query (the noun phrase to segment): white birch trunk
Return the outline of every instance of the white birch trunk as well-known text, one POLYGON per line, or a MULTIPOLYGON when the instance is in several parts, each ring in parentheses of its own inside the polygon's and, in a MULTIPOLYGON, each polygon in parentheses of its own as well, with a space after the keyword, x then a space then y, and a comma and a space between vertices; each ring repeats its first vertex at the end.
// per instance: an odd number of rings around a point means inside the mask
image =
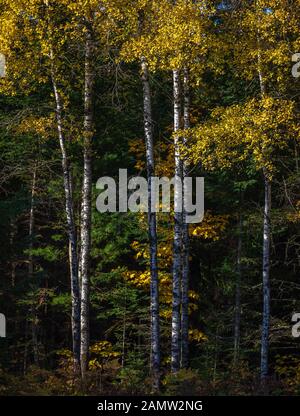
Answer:
POLYGON ((143 88, 144 118, 144 126, 146 145, 147 174, 148 178, 148 228, 150 252, 150 272, 151 276, 150 293, 150 299, 151 305, 150 309, 151 319, 151 369, 153 380, 153 387, 157 392, 160 388, 160 329, 159 306, 159 286, 158 273, 157 250, 157 222, 156 213, 152 211, 152 183, 151 179, 155 173, 155 168, 153 142, 152 108, 151 101, 151 96, 148 67, 146 60, 142 58, 141 67, 141 72, 143 88))
POLYGON ((92 32, 88 29, 86 34, 85 53, 85 76, 84 99, 84 148, 83 152, 84 160, 84 165, 82 193, 80 233, 81 239, 80 244, 80 266, 81 288, 81 347, 80 351, 81 363, 81 371, 82 379, 84 380, 88 369, 89 351, 90 336, 89 331, 89 314, 90 292, 90 279, 89 270, 91 243, 91 229, 92 187, 92 148, 93 126, 93 112, 94 74, 93 56, 94 52, 92 32))
MULTIPOLYGON (((261 347, 261 371, 260 375, 262 384, 265 385, 267 380, 269 368, 269 343, 270 321, 270 305, 271 301, 270 286, 270 257, 271 235, 271 202, 272 198, 271 193, 271 181, 269 178, 267 170, 263 169, 264 188, 265 192, 264 205, 263 236, 263 313, 262 324, 261 347)), ((258 72, 262 99, 266 93, 266 83, 262 68, 261 55, 259 51, 258 56, 258 72)), ((258 47, 260 50, 260 38, 258 32, 258 47)))
POLYGON ((268 373, 269 343, 270 319, 270 252, 271 230, 271 223, 270 219, 271 211, 271 183, 265 171, 264 173, 265 196, 264 209, 263 234, 263 314, 262 327, 261 350, 261 379, 263 382, 267 379, 268 373))
MULTIPOLYGON (((180 341, 181 325, 181 292, 182 254, 182 212, 175 212, 174 217, 174 230, 173 275, 173 281, 172 318, 172 330, 171 353, 171 368, 172 372, 177 372, 180 367, 180 355, 181 345, 180 341)), ((180 129, 181 107, 180 70, 173 70, 173 77, 174 109, 174 132, 176 133, 180 129)), ((180 158, 180 138, 176 135, 174 136, 175 154, 175 176, 182 179, 182 162, 180 158)), ((176 206, 180 196, 175 186, 174 199, 174 205, 176 206)))
POLYGON ((80 368, 80 295, 78 277, 78 265, 77 248, 76 229, 74 217, 74 207, 72 191, 72 182, 70 173, 70 169, 65 140, 63 129, 63 120, 62 115, 63 111, 63 107, 61 98, 56 81, 55 70, 53 62, 53 57, 51 57, 52 61, 52 82, 56 105, 57 128, 60 147, 61 151, 65 198, 65 210, 66 214, 69 244, 69 255, 70 273, 71 287, 72 309, 72 337, 73 343, 74 369, 77 374, 80 368))
MULTIPOLYGON (((181 368, 188 368, 189 364, 189 242, 189 225, 186 221, 187 212, 184 206, 183 214, 182 235, 183 252, 182 267, 182 294, 181 339, 181 368)), ((190 86, 189 71, 186 67, 184 70, 184 79, 183 83, 184 89, 184 129, 190 129, 190 86)), ((189 175, 189 168, 188 163, 185 159, 183 162, 183 179, 189 175)), ((184 137, 184 145, 187 146, 187 139, 184 137)))

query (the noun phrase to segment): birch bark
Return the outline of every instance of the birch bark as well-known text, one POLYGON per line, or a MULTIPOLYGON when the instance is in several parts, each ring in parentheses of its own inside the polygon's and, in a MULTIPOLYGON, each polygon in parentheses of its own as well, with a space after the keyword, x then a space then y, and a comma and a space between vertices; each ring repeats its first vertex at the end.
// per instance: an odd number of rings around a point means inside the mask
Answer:
MULTIPOLYGON (((263 168, 264 192, 264 209, 263 232, 263 265, 262 269, 263 279, 263 316, 262 323, 261 346, 261 380, 263 384, 266 382, 268 375, 269 347, 270 317, 270 304, 271 300, 270 285, 270 256, 271 234, 271 202, 272 198, 271 191, 271 182, 267 170, 263 168)), ((258 33, 258 75, 259 77, 261 94, 262 98, 266 95, 266 83, 262 68, 260 49, 260 39, 258 33)))
MULTIPOLYGON (((182 236, 182 242, 183 248, 182 257, 183 255, 182 264, 182 312, 181 321, 181 368, 188 368, 189 364, 189 225, 186 221, 187 212, 184 205, 183 213, 182 236)), ((190 86, 189 71, 186 67, 184 70, 183 84, 184 90, 184 109, 183 113, 184 117, 184 128, 185 130, 190 128, 190 86)), ((189 168, 187 160, 183 160, 183 179, 189 175, 189 168)), ((187 147, 187 140, 185 137, 183 143, 187 147)))
POLYGON ((72 334, 74 363, 74 370, 77 374, 80 368, 80 294, 78 276, 78 263, 77 248, 76 229, 74 215, 74 205, 72 191, 72 181, 70 173, 70 168, 65 138, 63 131, 63 108, 62 101, 56 80, 53 56, 51 58, 52 62, 51 73, 52 79, 52 83, 56 105, 56 113, 58 137, 61 151, 65 198, 65 210, 66 214, 69 244, 69 257, 70 273, 71 287, 72 309, 72 334))
POLYGON ((80 261, 81 295, 81 345, 80 349, 81 365, 81 371, 82 379, 84 380, 88 369, 89 349, 90 336, 89 331, 89 313, 90 291, 90 279, 89 270, 91 243, 91 210, 92 188, 92 140, 94 132, 93 127, 93 106, 94 84, 95 77, 94 70, 94 42, 91 30, 87 29, 85 47, 85 76, 84 99, 84 151, 83 149, 84 165, 82 191, 80 234, 80 261))
POLYGON ((265 171, 264 173, 264 179, 265 195, 264 210, 263 233, 263 314, 262 327, 261 350, 261 379, 264 383, 268 375, 269 342, 270 320, 270 252, 271 230, 271 223, 270 219, 271 211, 271 183, 265 171))
MULTIPOLYGON (((173 261, 173 285, 172 290, 173 294, 172 307, 172 329, 171 352, 171 368, 172 372, 177 372, 180 367, 180 354, 181 313, 181 295, 182 251, 182 212, 176 212, 175 209, 174 218, 174 228, 173 261)), ((173 82, 174 104, 174 132, 176 133, 180 129, 181 107, 180 70, 173 70, 173 82)), ((174 138, 175 154, 175 178, 182 180, 182 162, 180 158, 180 143, 179 136, 175 134, 174 138)), ((175 207, 179 208, 180 200, 181 199, 180 190, 175 185, 174 200, 175 207)))
POLYGON ((152 183, 151 179, 155 173, 155 168, 153 142, 153 133, 152 114, 151 95, 148 66, 146 60, 142 57, 141 66, 141 73, 143 88, 144 125, 146 148, 147 171, 148 183, 148 228, 150 252, 150 272, 151 276, 150 291, 150 300, 151 304, 150 308, 151 320, 151 369, 153 380, 153 388, 158 391, 160 387, 160 331, 159 308, 159 287, 158 272, 157 249, 157 220, 156 213, 152 211, 152 183))

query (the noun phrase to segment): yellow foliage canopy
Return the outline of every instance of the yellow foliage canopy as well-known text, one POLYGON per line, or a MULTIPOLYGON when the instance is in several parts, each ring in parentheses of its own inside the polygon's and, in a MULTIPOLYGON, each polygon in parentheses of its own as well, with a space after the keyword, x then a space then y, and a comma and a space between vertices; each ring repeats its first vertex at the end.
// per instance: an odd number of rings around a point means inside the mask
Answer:
POLYGON ((287 148, 290 139, 299 139, 299 126, 297 125, 293 102, 288 100, 276 99, 267 96, 261 99, 251 99, 243 104, 233 105, 227 108, 218 108, 213 111, 209 120, 202 124, 190 130, 189 134, 194 141, 188 155, 191 161, 195 163, 201 162, 204 168, 212 170, 229 168, 251 156, 258 170, 265 169, 269 176, 272 177, 276 169, 274 154, 279 150, 287 148))

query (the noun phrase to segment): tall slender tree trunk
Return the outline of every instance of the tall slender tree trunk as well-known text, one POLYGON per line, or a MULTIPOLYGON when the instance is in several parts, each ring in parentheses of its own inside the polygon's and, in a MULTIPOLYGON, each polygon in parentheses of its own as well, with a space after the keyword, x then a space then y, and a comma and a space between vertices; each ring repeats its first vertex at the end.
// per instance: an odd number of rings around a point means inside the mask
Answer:
MULTIPOLYGON (((33 171, 31 190, 30 212, 29 215, 29 247, 28 270, 28 274, 30 285, 36 287, 36 285, 33 285, 33 281, 34 267, 32 251, 33 249, 34 223, 35 225, 35 199, 36 193, 37 171, 37 161, 35 164, 33 171)), ((31 313, 31 335, 33 351, 34 364, 39 367, 39 359, 38 336, 38 316, 34 300, 32 300, 31 313)))
MULTIPOLYGON (((182 213, 175 209, 174 220, 174 231, 173 266, 173 282, 172 319, 171 364, 172 372, 177 372, 180 367, 180 349, 181 344, 180 340, 181 328, 181 293, 182 255, 182 213)), ((174 109, 174 131, 175 133, 180 129, 181 123, 181 98, 180 75, 180 70, 173 70, 173 77, 174 109)), ((180 158, 180 140, 176 133, 174 137, 175 153, 175 179, 182 180, 182 162, 180 158)), ((175 208, 179 208, 181 196, 179 187, 175 186, 174 199, 175 208)))
POLYGON ((32 179, 31 192, 30 210, 29 217, 29 249, 28 270, 30 279, 32 279, 34 270, 32 250, 33 248, 33 237, 34 233, 35 215, 35 197, 36 193, 37 171, 37 162, 35 162, 32 179))
POLYGON ((271 211, 271 183, 266 172, 264 170, 265 201, 264 204, 263 239, 263 314, 262 327, 261 350, 261 379, 264 383, 267 379, 268 373, 269 342, 270 320, 270 252, 271 230, 271 223, 270 219, 271 211))
POLYGON ((84 380, 88 369, 89 349, 90 338, 89 329, 89 314, 90 292, 90 277, 89 272, 91 241, 91 224, 92 192, 92 141, 94 133, 93 118, 93 100, 95 76, 94 71, 94 42, 91 30, 87 29, 85 47, 85 76, 84 99, 84 148, 83 152, 84 162, 84 166, 82 192, 81 217, 80 267, 81 289, 81 347, 80 351, 81 361, 81 371, 82 379, 84 380))
MULTIPOLYGON (((271 301, 270 286, 270 257, 271 235, 271 202, 272 198, 271 191, 271 181, 266 168, 263 169, 264 191, 265 196, 264 201, 264 209, 263 232, 263 315, 262 324, 261 347, 261 381, 263 385, 265 385, 268 377, 269 342, 270 322, 270 305, 271 301)), ((261 55, 259 51, 258 56, 258 72, 262 99, 264 98, 267 92, 266 83, 262 67, 261 55)), ((260 37, 258 32, 258 46, 260 51, 260 37)))
POLYGON ((160 329, 159 306, 159 287, 158 272, 157 249, 157 220, 155 211, 152 210, 152 178, 155 173, 155 168, 153 142, 152 106, 151 103, 151 92, 150 88, 148 66, 146 60, 142 57, 141 66, 141 73, 143 88, 144 120, 144 126, 146 146, 147 173, 148 181, 148 228, 150 252, 150 272, 151 276, 150 291, 151 334, 151 369, 153 380, 153 387, 157 392, 160 388, 160 329))
POLYGON ((63 131, 63 107, 61 98, 56 81, 55 70, 53 56, 51 57, 52 63, 52 82, 56 105, 57 128, 60 147, 61 151, 65 198, 65 209, 67 221, 67 225, 69 244, 69 255, 70 273, 71 287, 72 309, 72 336, 73 344, 74 366, 74 370, 76 373, 80 371, 80 294, 78 276, 78 265, 77 248, 76 229, 74 215, 74 207, 72 191, 72 181, 65 139, 63 131))
MULTIPOLYGON (((189 225, 186 221, 187 211, 184 205, 183 212, 182 237, 183 250, 182 267, 182 294, 181 339, 181 368, 188 368, 189 364, 189 242, 189 225)), ((184 117, 184 128, 185 130, 190 128, 190 89, 189 70, 185 67, 184 72, 183 87, 184 85, 184 109, 183 113, 184 117)), ((187 160, 183 160, 183 179, 189 175, 189 166, 187 160)), ((184 145, 187 146, 187 139, 184 137, 184 145)))
POLYGON ((237 257, 236 274, 236 279, 235 298, 234 321, 234 358, 233 362, 236 367, 238 360, 239 356, 240 342, 240 336, 241 314, 241 276, 242 272, 241 267, 242 242, 242 216, 239 212, 238 231, 237 257))

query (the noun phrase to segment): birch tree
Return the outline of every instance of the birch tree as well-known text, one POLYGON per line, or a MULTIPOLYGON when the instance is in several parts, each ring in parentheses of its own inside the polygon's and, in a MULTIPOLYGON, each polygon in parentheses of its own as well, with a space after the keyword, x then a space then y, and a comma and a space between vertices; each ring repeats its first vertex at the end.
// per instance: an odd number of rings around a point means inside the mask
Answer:
POLYGON ((178 180, 178 186, 175 185, 174 198, 174 205, 175 209, 174 220, 174 238, 173 269, 173 292, 172 315, 172 331, 171 354, 171 367, 173 372, 179 371, 180 366, 181 325, 181 305, 182 261, 182 242, 183 220, 180 204, 182 204, 182 190, 179 184, 182 180, 183 176, 183 170, 182 161, 180 155, 180 136, 177 134, 181 127, 181 95, 180 74, 179 70, 173 70, 174 118, 174 126, 175 172, 175 184, 178 180))
POLYGON ((151 53, 149 57, 149 43, 155 34, 155 16, 153 8, 153 1, 141 1, 132 7, 125 5, 126 13, 127 25, 131 28, 130 35, 134 35, 134 40, 125 38, 123 46, 121 50, 121 57, 128 61, 136 60, 140 62, 140 69, 143 94, 143 120, 145 140, 147 176, 148 184, 148 227, 150 262, 150 308, 151 330, 151 348, 150 363, 154 391, 159 391, 160 387, 160 370, 161 362, 160 339, 159 289, 158 257, 157 226, 157 216, 153 209, 155 202, 154 191, 152 178, 155 174, 154 142, 153 131, 152 105, 149 62, 152 62, 151 53))
POLYGON ((89 270, 91 243, 91 221, 92 199, 92 142, 94 130, 93 119, 93 108, 94 86, 95 77, 94 62, 95 58, 94 53, 94 42, 92 30, 87 26, 85 46, 85 72, 84 95, 84 145, 83 154, 84 158, 81 211, 81 215, 80 265, 81 293, 81 367, 82 378, 85 378, 85 374, 88 368, 89 346, 89 315, 90 279, 89 270))
MULTIPOLYGON (((174 123, 173 127, 174 151, 174 174, 182 184, 184 179, 188 174, 188 163, 184 159, 181 151, 182 145, 187 146, 187 136, 182 143, 180 131, 190 128, 190 73, 196 78, 201 78, 205 65, 205 59, 211 39, 208 29, 209 25, 209 14, 213 10, 209 2, 187 1, 168 1, 160 3, 159 14, 159 24, 158 33, 156 37, 157 47, 161 56, 160 67, 166 70, 172 70, 173 76, 173 107, 174 123), (173 15, 172 20, 167 17, 173 15)), ((185 206, 183 206, 182 193, 179 189, 175 187, 174 200, 175 211, 174 218, 174 228, 173 279, 172 345, 171 350, 171 366, 173 372, 177 372, 180 367, 188 367, 189 299, 189 227, 185 220, 186 216, 185 206)))
POLYGON ((70 164, 65 135, 64 120, 63 114, 66 110, 64 103, 67 98, 63 91, 66 85, 65 72, 66 62, 61 61, 67 41, 65 27, 61 22, 62 14, 67 15, 67 10, 61 5, 52 4, 52 2, 38 0, 28 3, 21 1, 12 3, 4 2, 1 19, 1 35, 2 47, 7 59, 7 69, 8 81, 4 87, 4 91, 13 93, 17 88, 28 94, 34 86, 43 85, 50 79, 52 86, 55 103, 56 125, 62 161, 62 168, 65 198, 65 209, 69 247, 69 256, 72 304, 72 328, 74 363, 74 368, 78 372, 80 360, 80 305, 76 232, 74 213, 74 204, 72 192, 72 181, 70 164), (17 54, 17 44, 26 54, 26 58, 17 54), (43 60, 44 65, 40 66, 43 60))
POLYGON ((198 142, 192 148, 192 153, 200 156, 190 158, 201 162, 206 170, 227 169, 251 157, 257 170, 261 172, 264 185, 263 243, 262 247, 263 255, 263 312, 261 358, 261 373, 262 381, 265 381, 268 373, 268 362, 270 319, 270 282, 269 278, 270 268, 270 247, 271 231, 270 227, 271 203, 270 184, 276 172, 276 165, 274 161, 274 153, 285 150, 296 133, 294 103, 287 100, 265 97, 261 99, 251 99, 247 103, 226 108, 220 108, 213 111, 211 118, 207 123, 197 127, 192 133, 198 142))
POLYGON ((116 28, 116 20, 120 15, 120 8, 118 2, 113 2, 109 0, 104 0, 100 2, 95 0, 72 2, 67 1, 69 9, 73 12, 72 28, 74 26, 74 35, 79 44, 83 44, 84 52, 84 71, 83 94, 84 119, 83 126, 83 169, 80 224, 80 247, 79 270, 79 277, 81 285, 81 345, 80 349, 81 365, 81 374, 84 381, 88 369, 90 340, 89 319, 90 293, 90 283, 91 275, 90 266, 91 244, 92 210, 92 190, 93 180, 92 176, 93 144, 95 132, 94 119, 94 109, 95 83, 97 72, 97 63, 99 60, 98 54, 103 58, 107 50, 107 39, 114 36, 116 28), (101 46, 104 51, 101 51, 101 46))
MULTIPOLYGON (((181 329, 182 334, 181 341, 181 368, 188 368, 189 364, 189 275, 190 269, 189 264, 190 250, 189 225, 186 220, 187 214, 185 203, 183 209, 183 230, 182 235, 183 253, 182 260, 183 264, 182 269, 182 306, 181 329)), ((190 77, 188 68, 184 68, 183 81, 184 108, 183 111, 184 123, 183 128, 187 131, 190 127, 190 107, 191 103, 190 90, 190 77)), ((189 176, 189 166, 188 161, 185 157, 183 160, 183 180, 189 176)), ((188 139, 184 137, 183 143, 184 148, 188 146, 188 139)), ((186 189, 183 187, 183 195, 185 199, 186 189)))
MULTIPOLYGON (((258 80, 261 99, 264 103, 270 95, 270 88, 278 93, 284 91, 289 77, 288 71, 289 67, 288 63, 291 45, 287 34, 292 32, 295 21, 295 15, 288 1, 279 2, 275 0, 265 1, 258 0, 254 2, 246 2, 242 4, 235 4, 233 8, 233 28, 236 41, 234 51, 236 64, 245 78, 258 80)), ((261 377, 262 383, 266 381, 268 373, 271 293, 270 289, 270 271, 271 229, 272 171, 266 162, 262 167, 262 172, 264 187, 263 245, 262 264, 263 300, 262 332, 261 341, 261 377)), ((261 152, 266 154, 261 157, 268 159, 268 151, 262 147, 261 152)))
POLYGON ((152 211, 153 201, 153 183, 152 178, 155 174, 155 167, 153 141, 153 128, 152 117, 151 94, 149 79, 149 72, 147 63, 144 57, 142 58, 141 67, 141 75, 143 86, 144 116, 144 125, 146 145, 147 174, 148 180, 148 226, 150 253, 150 268, 151 280, 150 284, 151 320, 151 369, 153 373, 154 385, 155 390, 159 391, 160 385, 160 344, 159 299, 158 267, 157 256, 157 222, 156 213, 152 211))

